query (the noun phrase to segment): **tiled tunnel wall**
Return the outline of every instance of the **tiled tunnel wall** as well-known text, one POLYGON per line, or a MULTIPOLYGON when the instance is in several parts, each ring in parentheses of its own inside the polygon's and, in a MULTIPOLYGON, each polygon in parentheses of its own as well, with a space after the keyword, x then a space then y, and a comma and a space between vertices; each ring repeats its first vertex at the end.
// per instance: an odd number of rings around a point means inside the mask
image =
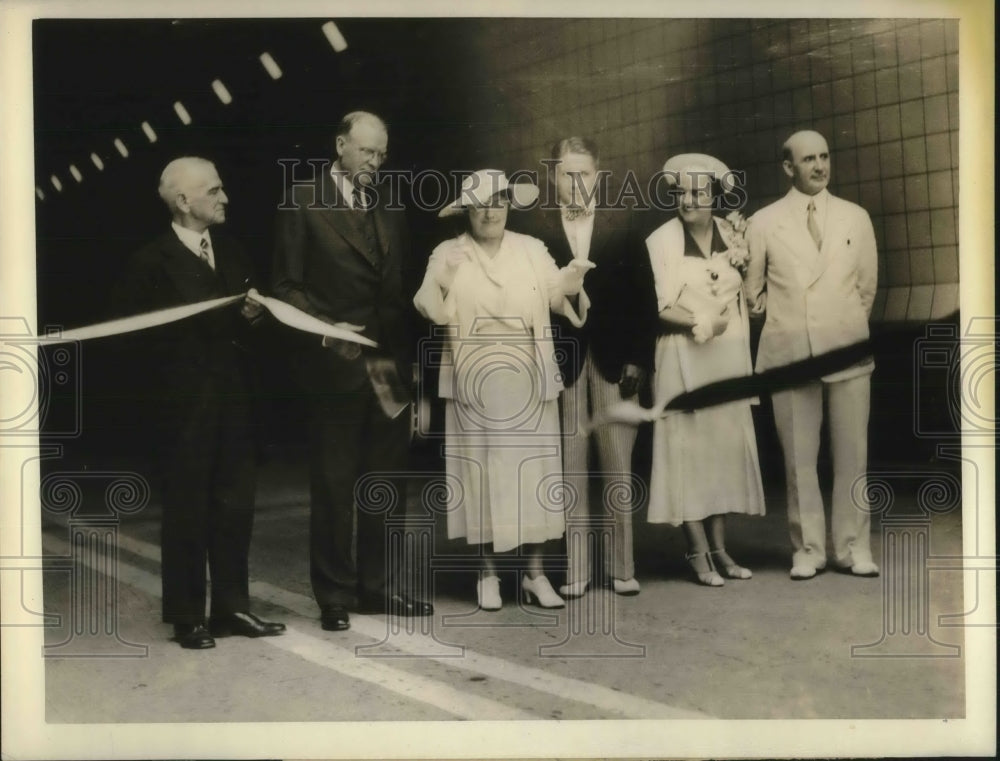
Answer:
POLYGON ((581 133, 595 137, 602 150, 602 164, 618 179, 630 168, 645 182, 675 152, 708 152, 746 173, 749 214, 783 194, 787 184, 780 166, 780 144, 794 129, 814 128, 828 137, 833 157, 832 192, 862 205, 870 212, 879 242, 879 288, 872 318, 876 321, 926 320, 945 316, 958 308, 958 21, 940 19, 598 19, 516 19, 501 26, 484 22, 468 39, 468 49, 483 72, 483 82, 501 82, 473 93, 472 103, 483 116, 483 136, 508 168, 536 166, 556 137, 581 133))

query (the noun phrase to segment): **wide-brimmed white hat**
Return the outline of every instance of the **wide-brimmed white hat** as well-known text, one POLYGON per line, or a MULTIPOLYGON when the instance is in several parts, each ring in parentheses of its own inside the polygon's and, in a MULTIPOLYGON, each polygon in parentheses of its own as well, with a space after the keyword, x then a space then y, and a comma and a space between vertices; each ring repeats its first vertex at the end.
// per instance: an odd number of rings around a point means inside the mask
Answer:
POLYGON ((708 154, 696 153, 685 153, 676 155, 668 159, 663 168, 664 177, 669 184, 676 184, 683 173, 692 172, 706 175, 719 182, 724 192, 731 192, 735 187, 735 175, 722 161, 708 154))
POLYGON ((439 218, 462 214, 468 206, 485 204, 497 195, 504 194, 515 208, 529 208, 539 197, 539 188, 534 183, 528 182, 510 183, 504 171, 493 169, 481 169, 464 178, 458 198, 439 212, 439 218))

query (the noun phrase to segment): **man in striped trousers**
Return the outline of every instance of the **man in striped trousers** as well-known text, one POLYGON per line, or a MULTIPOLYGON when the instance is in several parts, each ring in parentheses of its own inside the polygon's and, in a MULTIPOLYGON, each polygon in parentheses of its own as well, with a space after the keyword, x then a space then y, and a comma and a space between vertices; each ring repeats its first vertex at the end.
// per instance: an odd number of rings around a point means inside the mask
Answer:
POLYGON ((603 577, 619 595, 638 594, 633 558, 631 457, 637 428, 624 424, 599 425, 590 436, 586 424, 609 406, 636 395, 648 372, 652 342, 643 339, 640 299, 635 291, 637 264, 629 211, 602 207, 598 147, 586 137, 567 137, 557 142, 547 163, 557 203, 545 202, 527 218, 525 232, 543 240, 560 268, 575 259, 595 263, 574 306, 582 324, 574 325, 554 315, 557 351, 565 389, 560 399, 566 493, 568 574, 559 594, 569 598, 582 596, 593 580, 592 565, 594 552, 603 549, 603 577), (601 527, 595 527, 588 492, 591 478, 590 455, 591 437, 596 445, 602 497, 601 527))

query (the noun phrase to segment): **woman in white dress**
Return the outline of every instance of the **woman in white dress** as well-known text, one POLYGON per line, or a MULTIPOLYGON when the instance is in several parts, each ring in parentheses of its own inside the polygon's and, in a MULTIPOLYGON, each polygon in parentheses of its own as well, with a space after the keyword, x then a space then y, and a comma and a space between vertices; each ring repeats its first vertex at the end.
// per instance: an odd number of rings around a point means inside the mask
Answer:
MULTIPOLYGON (((548 608, 565 605, 543 574, 542 542, 562 537, 565 527, 562 499, 561 446, 557 400, 562 387, 551 336, 550 309, 579 321, 567 297, 579 293, 589 263, 575 262, 560 270, 540 240, 504 229, 511 203, 522 209, 537 200, 538 188, 530 183, 511 184, 499 170, 481 170, 465 178, 459 198, 440 212, 439 217, 464 215, 468 231, 437 246, 429 259, 424 281, 413 301, 419 312, 434 323, 449 326, 449 348, 441 362, 439 393, 446 401, 446 470, 463 488, 454 491, 447 516, 448 538, 465 538, 469 544, 492 545, 493 554, 524 547, 528 568, 521 585, 526 598, 548 608)), ((482 609, 495 610, 502 606, 494 557, 484 546, 482 574, 477 584, 477 601, 482 609)))
MULTIPOLYGON (((658 409, 679 395, 715 381, 752 374, 747 308, 742 291, 741 269, 745 267, 746 251, 730 222, 713 217, 713 200, 732 187, 732 175, 722 162, 704 154, 684 154, 670 159, 663 168, 666 180, 676 184, 679 195, 679 216, 658 228, 646 240, 655 285, 661 330, 656 346, 654 392, 658 409)), ((757 515, 764 514, 764 498, 750 400, 741 400, 700 409, 670 411, 655 421, 650 495, 649 522, 684 526, 689 551, 686 557, 700 584, 722 587, 724 579, 749 579, 753 575, 730 557, 725 548, 725 513, 730 512, 757 515)))

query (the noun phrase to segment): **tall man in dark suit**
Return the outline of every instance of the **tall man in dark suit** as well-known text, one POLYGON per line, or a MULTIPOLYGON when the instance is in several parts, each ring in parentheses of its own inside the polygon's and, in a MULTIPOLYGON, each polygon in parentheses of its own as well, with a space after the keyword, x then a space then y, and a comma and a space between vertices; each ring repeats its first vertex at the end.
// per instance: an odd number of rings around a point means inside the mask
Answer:
MULTIPOLYGON (((306 184, 295 184, 278 214, 272 290, 277 297, 324 321, 362 327, 364 334, 378 343, 378 350, 363 355, 359 345, 334 339, 309 337, 294 354, 295 370, 309 403, 311 491, 311 579, 324 630, 349 629, 349 610, 400 615, 430 615, 431 605, 388 590, 391 569, 386 558, 385 512, 356 487, 367 473, 400 473, 407 468, 410 420, 405 413, 391 417, 383 410, 369 374, 376 363, 397 381, 389 386, 404 387, 410 376, 410 349, 405 320, 409 300, 403 290, 402 271, 410 250, 404 211, 387 209, 387 195, 373 180, 387 153, 387 128, 380 118, 368 112, 353 112, 345 116, 335 135, 336 160, 328 171, 306 184)), ((405 501, 405 479, 388 478, 393 492, 405 501)))
MULTIPOLYGON (((158 448, 164 479, 161 537, 163 621, 174 624, 175 638, 183 648, 200 649, 214 647, 214 636, 240 635, 253 637, 281 634, 284 624, 263 621, 249 612, 248 565, 255 492, 255 457, 251 420, 251 359, 247 352, 249 325, 262 315, 263 306, 247 297, 240 306, 213 310, 151 331, 142 337, 148 356, 151 383, 150 398, 160 415, 158 448), (205 624, 207 557, 212 581, 210 630, 205 624)), ((214 165, 203 158, 187 157, 171 161, 161 175, 159 194, 172 213, 172 228, 138 252, 126 267, 115 294, 120 311, 138 313, 240 294, 252 285, 251 264, 240 246, 230 237, 208 229, 225 221, 228 199, 214 165)))
MULTIPOLYGON (((572 598, 583 595, 591 581, 591 532, 587 525, 590 509, 588 495, 589 421, 611 405, 636 395, 651 360, 651 341, 644 342, 638 294, 634 289, 637 273, 629 211, 602 208, 597 197, 599 186, 599 153, 595 142, 583 137, 567 137, 555 143, 549 164, 559 208, 539 208, 528 217, 523 231, 543 240, 559 267, 577 259, 593 262, 597 267, 588 274, 576 305, 581 324, 575 325, 559 315, 553 318, 565 351, 559 352, 565 389, 561 397, 564 470, 575 501, 567 521, 568 576, 559 593, 572 598)), ((603 558, 604 567, 616 594, 635 595, 640 589, 634 570, 631 499, 620 499, 631 492, 631 457, 637 428, 623 424, 601 425, 593 431, 602 478, 603 515, 613 517, 614 539, 611 555, 603 558)))

